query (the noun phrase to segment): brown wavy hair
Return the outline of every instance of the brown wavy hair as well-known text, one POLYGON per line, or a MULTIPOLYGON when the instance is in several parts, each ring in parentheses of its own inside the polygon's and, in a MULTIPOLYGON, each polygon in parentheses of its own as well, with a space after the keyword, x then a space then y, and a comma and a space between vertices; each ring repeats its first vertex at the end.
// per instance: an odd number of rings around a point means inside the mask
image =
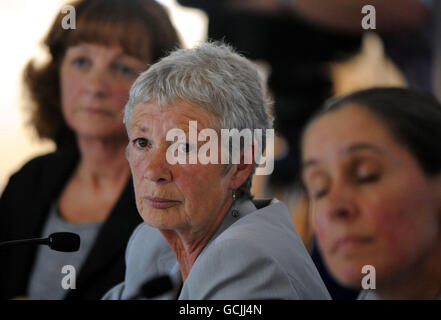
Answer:
POLYGON ((62 29, 62 21, 66 14, 59 13, 49 30, 43 41, 43 45, 49 50, 50 60, 42 66, 37 66, 34 58, 27 63, 23 73, 25 87, 28 91, 31 102, 29 110, 29 125, 34 128, 39 138, 52 140, 58 148, 72 146, 76 146, 75 136, 64 120, 61 109, 59 70, 66 51, 69 47, 83 42, 96 43, 107 45, 119 45, 129 54, 144 60, 148 59, 152 64, 169 52, 181 46, 178 35, 170 20, 165 8, 153 0, 80 0, 70 4, 75 8, 76 22, 75 29, 62 29))

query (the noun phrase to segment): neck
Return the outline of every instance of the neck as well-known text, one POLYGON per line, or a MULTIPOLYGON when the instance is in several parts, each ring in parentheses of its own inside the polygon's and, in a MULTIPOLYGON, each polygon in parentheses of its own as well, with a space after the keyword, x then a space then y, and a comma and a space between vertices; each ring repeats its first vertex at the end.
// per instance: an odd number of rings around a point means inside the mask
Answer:
POLYGON ((174 252, 180 268, 183 281, 185 281, 189 274, 194 263, 199 255, 208 243, 223 220, 232 204, 232 200, 229 200, 224 203, 212 221, 207 222, 202 230, 195 231, 191 228, 183 230, 160 230, 174 252))
POLYGON ((85 181, 88 180, 94 184, 100 184, 107 183, 110 181, 117 181, 126 180, 130 173, 130 169, 127 161, 125 157, 125 148, 127 144, 127 138, 121 137, 104 139, 85 137, 77 137, 79 149, 81 155, 79 165, 76 172, 77 177, 85 181))

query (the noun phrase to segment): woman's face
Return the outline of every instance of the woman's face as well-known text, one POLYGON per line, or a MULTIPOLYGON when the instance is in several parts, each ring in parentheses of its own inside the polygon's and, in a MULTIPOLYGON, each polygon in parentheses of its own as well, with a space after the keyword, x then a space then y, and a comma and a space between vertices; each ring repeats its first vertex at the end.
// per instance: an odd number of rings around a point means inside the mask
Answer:
MULTIPOLYGON (((146 223, 159 229, 186 232, 195 238, 207 233, 218 225, 223 217, 221 213, 227 211, 232 202, 232 190, 242 184, 233 178, 234 169, 225 174, 225 164, 203 164, 198 161, 194 164, 170 164, 166 158, 167 149, 175 142, 166 140, 167 132, 172 129, 176 128, 184 130, 189 144, 189 121, 197 121, 197 133, 206 128, 212 128, 216 130, 216 116, 210 112, 197 106, 183 102, 173 102, 161 108, 154 103, 140 103, 135 107, 131 116, 129 132, 128 158, 132 172, 138 210, 146 223)), ((191 142, 188 147, 183 143, 183 150, 195 150, 191 142)))
POLYGON ((325 115, 313 122, 307 130, 302 143, 303 179, 311 200, 316 234, 327 264, 334 276, 345 285, 359 288, 363 277, 362 270, 363 265, 371 265, 375 267, 377 284, 403 280, 417 270, 426 270, 436 265, 439 269, 440 257, 440 179, 426 177, 413 155, 395 139, 385 125, 368 111, 354 105, 347 105, 325 115))
POLYGON ((62 62, 60 71, 62 111, 67 124, 80 136, 97 137, 101 138, 126 135, 122 121, 122 110, 126 103, 131 85, 141 71, 146 69, 148 62, 128 55, 118 46, 111 47, 99 44, 83 43, 68 48, 62 62))

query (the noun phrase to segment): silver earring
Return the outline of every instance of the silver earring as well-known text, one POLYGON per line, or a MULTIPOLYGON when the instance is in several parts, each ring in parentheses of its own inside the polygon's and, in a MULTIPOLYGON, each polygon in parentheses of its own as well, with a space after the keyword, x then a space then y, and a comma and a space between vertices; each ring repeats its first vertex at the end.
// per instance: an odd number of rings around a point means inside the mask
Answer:
MULTIPOLYGON (((237 208, 233 207, 231 213, 234 218, 237 218, 239 215, 239 210, 237 208)), ((233 190, 232 194, 233 200, 233 204, 236 199, 236 192, 237 191, 233 190)))

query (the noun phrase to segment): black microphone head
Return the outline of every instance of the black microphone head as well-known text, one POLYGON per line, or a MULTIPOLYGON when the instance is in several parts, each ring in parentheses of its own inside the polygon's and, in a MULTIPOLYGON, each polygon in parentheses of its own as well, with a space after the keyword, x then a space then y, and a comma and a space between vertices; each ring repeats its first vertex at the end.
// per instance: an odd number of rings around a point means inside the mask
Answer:
POLYGON ((80 237, 78 234, 67 232, 58 232, 56 233, 52 233, 48 238, 49 242, 48 244, 51 249, 58 251, 67 252, 71 252, 78 251, 78 250, 80 246, 80 237))
POLYGON ((167 275, 162 275, 147 281, 147 282, 143 284, 140 291, 140 295, 146 298, 153 298, 160 295, 165 293, 173 289, 173 284, 171 278, 167 275))

